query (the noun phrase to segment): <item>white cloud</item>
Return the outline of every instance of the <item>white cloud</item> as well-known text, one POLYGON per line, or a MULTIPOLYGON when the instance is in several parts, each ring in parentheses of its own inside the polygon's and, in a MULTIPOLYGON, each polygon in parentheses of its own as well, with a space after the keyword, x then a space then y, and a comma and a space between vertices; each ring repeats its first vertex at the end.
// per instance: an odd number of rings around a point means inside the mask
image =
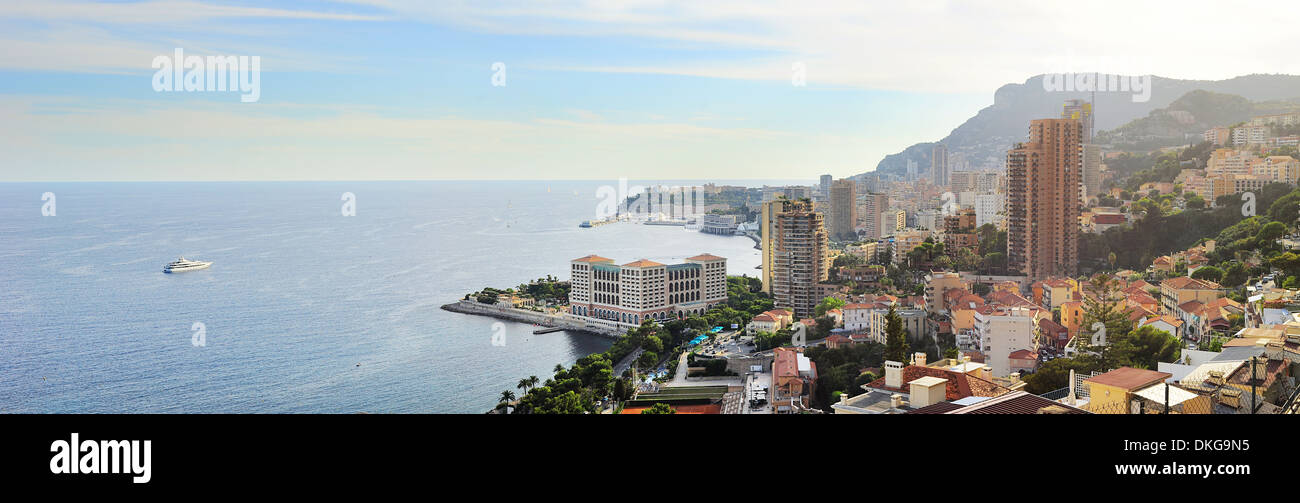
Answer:
POLYGON ((14 0, 0 3, 0 18, 35 20, 50 22, 85 22, 103 24, 136 25, 163 25, 190 24, 224 18, 296 19, 344 21, 370 21, 383 20, 382 16, 332 12, 308 11, 222 5, 185 0, 160 0, 137 2, 114 2, 50 1, 34 2, 14 0))
POLYGON ((1152 74, 1176 78, 1222 79, 1249 73, 1300 73, 1288 16, 1259 14, 1296 11, 1293 0, 1256 2, 1251 9, 1226 9, 1221 1, 1140 2, 1105 0, 1082 4, 1020 0, 869 2, 850 0, 816 2, 729 0, 695 2, 575 0, 551 2, 417 1, 394 0, 374 3, 406 16, 493 33, 644 38, 685 43, 698 49, 758 49, 772 54, 748 61, 721 60, 684 62, 664 61, 652 65, 576 64, 565 67, 587 71, 676 74, 741 79, 788 80, 792 61, 806 63, 809 83, 928 92, 982 92, 1041 73, 1077 70, 1130 74, 1152 74))
POLYGON ((513 121, 454 118, 407 118, 390 116, 368 108, 261 105, 255 107, 209 103, 164 107, 153 101, 90 102, 72 98, 0 97, 0 148, 7 157, 0 174, 2 180, 204 180, 511 179, 563 178, 580 179, 616 179, 620 177, 698 178, 701 172, 717 178, 750 178, 767 173, 792 173, 791 168, 811 166, 839 172, 862 172, 866 150, 881 148, 867 141, 830 135, 810 135, 750 128, 716 128, 684 123, 615 123, 549 118, 513 121))

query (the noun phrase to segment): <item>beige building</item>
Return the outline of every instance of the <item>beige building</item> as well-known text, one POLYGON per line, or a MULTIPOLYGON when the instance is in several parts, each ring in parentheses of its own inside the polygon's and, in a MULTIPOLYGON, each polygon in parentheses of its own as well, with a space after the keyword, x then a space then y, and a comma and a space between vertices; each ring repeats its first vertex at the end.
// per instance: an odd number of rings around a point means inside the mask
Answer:
POLYGON ((855 183, 851 180, 842 179, 832 183, 830 189, 830 207, 827 220, 829 233, 833 239, 851 241, 856 239, 856 229, 857 217, 855 191, 855 183))
POLYGON ((828 235, 822 214, 812 210, 811 205, 803 201, 778 200, 764 204, 761 218, 764 226, 763 245, 763 280, 764 290, 770 292, 777 306, 792 308, 798 318, 812 316, 815 305, 820 301, 817 285, 827 280, 831 263, 828 247, 828 235))
POLYGON ((1195 300, 1207 304, 1224 295, 1222 287, 1216 283, 1187 277, 1178 277, 1168 279, 1160 283, 1161 305, 1165 314, 1177 314, 1179 305, 1195 300))
POLYGON ((1008 264, 1010 269, 1034 278, 1056 275, 1075 276, 1078 263, 1078 241, 1080 233, 1082 150, 1081 146, 1082 124, 1078 119, 1040 119, 1030 122, 1030 142, 1017 144, 1007 155, 1008 197, 1008 264))

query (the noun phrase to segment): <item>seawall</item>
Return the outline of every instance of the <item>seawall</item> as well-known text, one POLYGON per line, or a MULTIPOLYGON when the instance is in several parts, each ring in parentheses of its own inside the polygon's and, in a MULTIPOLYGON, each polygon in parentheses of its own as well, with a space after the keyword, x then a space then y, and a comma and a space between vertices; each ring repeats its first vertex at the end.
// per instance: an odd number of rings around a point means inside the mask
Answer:
POLYGON ((617 339, 623 336, 627 329, 598 321, 564 315, 552 315, 523 309, 511 308, 483 304, 473 300, 462 300, 457 302, 440 306, 444 310, 464 314, 488 316, 511 321, 536 324, 542 326, 589 333, 613 339, 617 339))

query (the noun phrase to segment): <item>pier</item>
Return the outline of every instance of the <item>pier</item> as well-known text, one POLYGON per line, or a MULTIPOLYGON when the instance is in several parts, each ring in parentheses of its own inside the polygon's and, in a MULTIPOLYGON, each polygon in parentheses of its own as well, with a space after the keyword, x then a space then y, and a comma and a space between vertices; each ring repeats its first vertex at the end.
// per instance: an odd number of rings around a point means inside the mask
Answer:
POLYGON ((488 316, 511 321, 534 324, 543 326, 532 333, 539 334, 568 330, 589 333, 613 339, 619 339, 627 332, 627 327, 614 326, 612 322, 604 324, 562 315, 551 315, 533 311, 514 308, 509 308, 482 304, 472 300, 464 300, 441 306, 443 310, 464 314, 488 316))

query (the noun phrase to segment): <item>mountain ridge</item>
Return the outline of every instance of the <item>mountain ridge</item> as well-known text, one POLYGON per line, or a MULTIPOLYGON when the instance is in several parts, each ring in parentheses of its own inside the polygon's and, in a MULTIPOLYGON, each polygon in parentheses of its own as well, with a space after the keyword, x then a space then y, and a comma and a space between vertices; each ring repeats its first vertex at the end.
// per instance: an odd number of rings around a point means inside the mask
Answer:
MULTIPOLYGON (((940 140, 916 143, 897 153, 886 155, 874 169, 854 176, 859 178, 872 174, 905 174, 908 159, 915 160, 921 170, 929 170, 932 145, 938 143, 946 144, 950 153, 959 153, 970 161, 971 169, 1000 169, 1005 151, 1014 143, 1025 139, 1029 122, 1033 119, 1059 117, 1063 102, 1070 99, 1091 100, 1093 93, 1077 91, 1050 91, 1043 88, 1044 74, 1031 76, 1022 83, 1006 83, 994 92, 994 102, 965 121, 940 140)), ((1187 80, 1152 76, 1150 80, 1150 100, 1143 102, 1132 102, 1133 92, 1096 92, 1095 130, 1099 132, 1118 128, 1167 107, 1190 92, 1196 90, 1239 96, 1253 102, 1300 100, 1300 76, 1283 74, 1249 74, 1222 80, 1187 80)))

